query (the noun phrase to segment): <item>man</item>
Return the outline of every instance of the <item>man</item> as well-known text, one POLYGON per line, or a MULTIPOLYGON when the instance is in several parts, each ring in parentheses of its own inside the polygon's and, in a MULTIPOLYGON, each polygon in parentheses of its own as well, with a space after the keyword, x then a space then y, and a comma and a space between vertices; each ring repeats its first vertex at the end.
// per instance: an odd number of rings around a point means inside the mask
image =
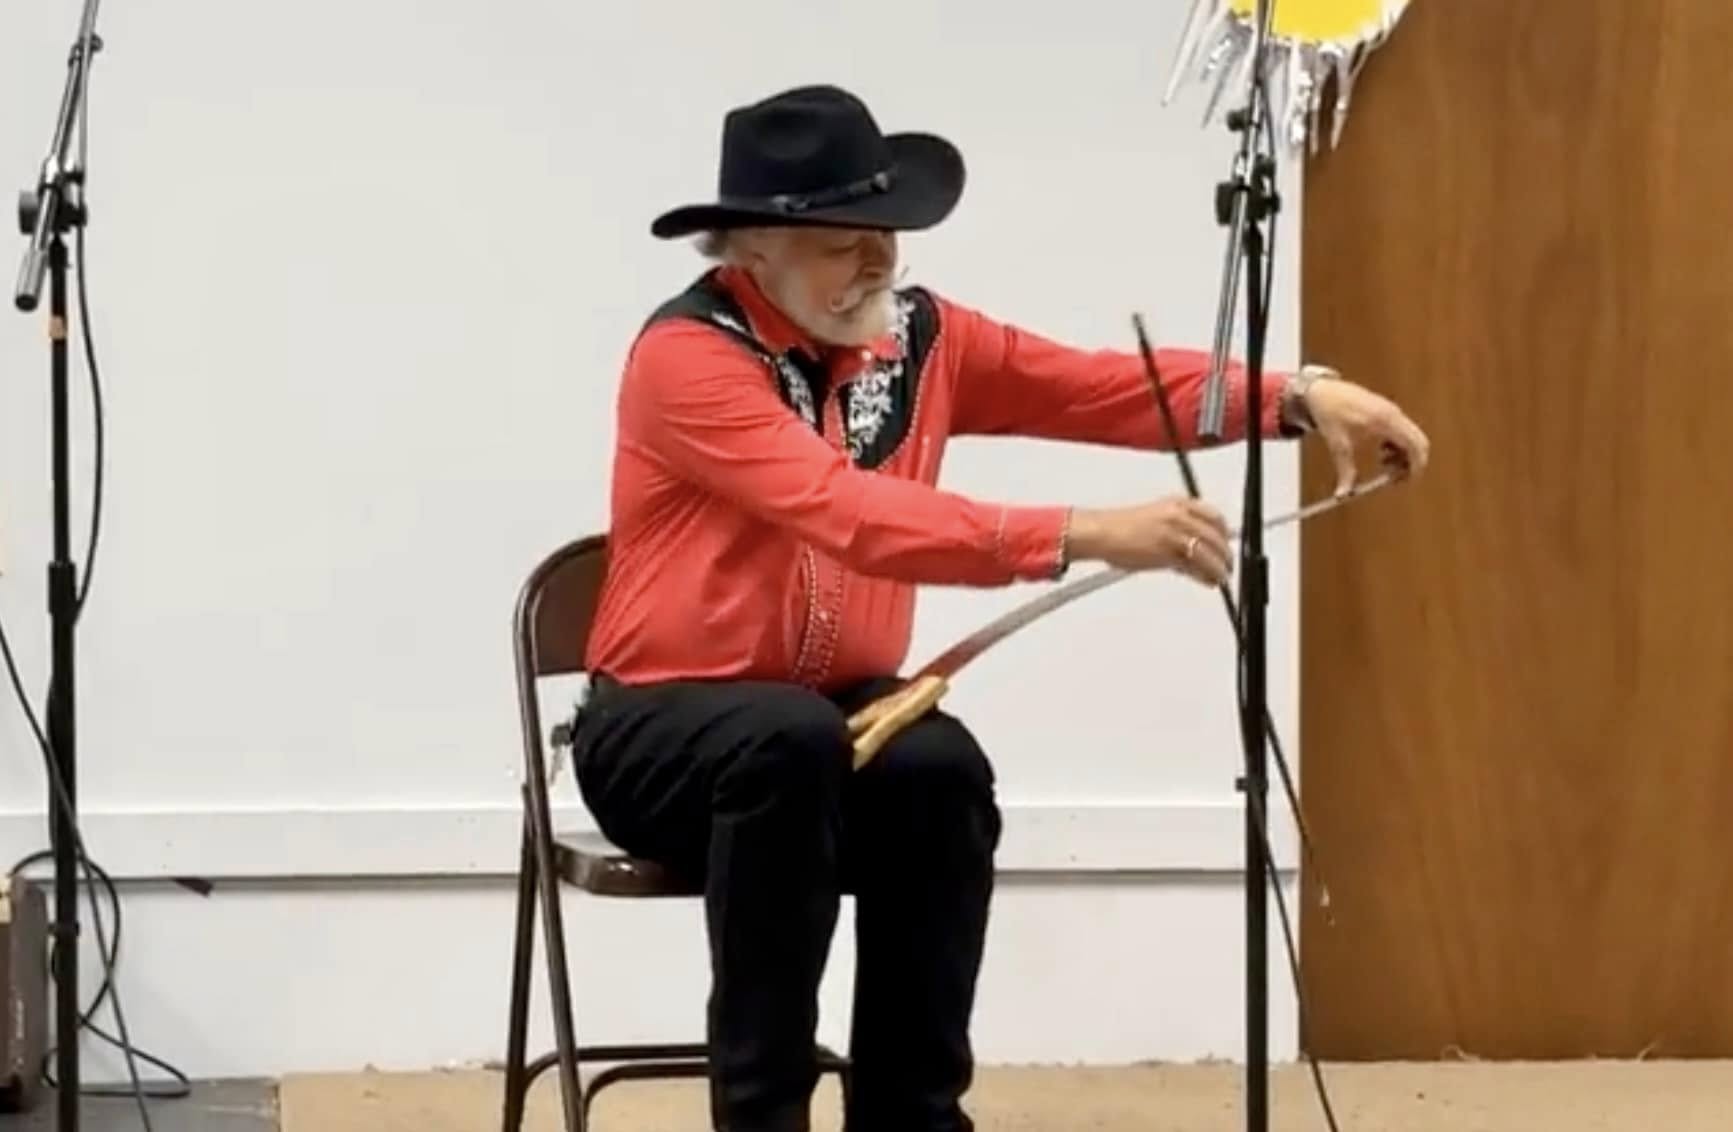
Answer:
MULTIPOLYGON (((661 238, 698 234, 721 263, 655 313, 632 347, 619 392, 608 571, 588 650, 594 688, 574 727, 574 762, 582 794, 603 832, 620 846, 704 880, 711 967, 712 1121, 726 1132, 805 1130, 815 1070, 816 995, 843 892, 856 898, 856 984, 851 1026, 850 1132, 934 1132, 972 1128, 959 1103, 971 1081, 970 1021, 1001 824, 989 760, 961 721, 936 710, 895 737, 869 766, 853 772, 846 716, 895 686, 909 642, 917 585, 991 586, 1055 578, 1083 560, 1137 570, 1174 569, 1212 586, 1229 573, 1228 525, 1213 507, 1181 497, 1112 508, 1001 505, 934 487, 948 438, 966 433, 1035 436, 1150 449, 1170 445, 1138 354, 1070 349, 921 289, 894 290, 898 232, 928 229, 949 215, 963 191, 964 163, 949 142, 923 133, 882 136, 864 104, 836 87, 805 87, 730 112, 724 126, 718 201, 665 213, 651 228, 661 238)), ((1394 446, 1415 472, 1427 461, 1426 437, 1389 402, 1347 381, 1270 375, 1259 428, 1272 437, 1318 432, 1351 464, 1355 444, 1394 446)), ((1193 421, 1209 360, 1202 352, 1164 349, 1157 360, 1181 422, 1193 421)), ((1234 371, 1227 439, 1243 438, 1243 370, 1234 371)))

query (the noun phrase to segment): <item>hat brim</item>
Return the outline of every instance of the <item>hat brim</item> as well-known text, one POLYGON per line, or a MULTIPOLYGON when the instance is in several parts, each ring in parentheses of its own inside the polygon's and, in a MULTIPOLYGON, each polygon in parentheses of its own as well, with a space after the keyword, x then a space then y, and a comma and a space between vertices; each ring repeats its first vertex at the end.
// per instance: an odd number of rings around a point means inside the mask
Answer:
POLYGON ((821 226, 916 231, 933 227, 948 217, 960 200, 966 179, 964 162, 958 149, 945 139, 926 133, 889 134, 885 140, 896 168, 896 178, 890 190, 832 207, 810 209, 794 217, 763 200, 726 200, 678 207, 663 214, 651 224, 652 236, 664 239, 751 226, 821 226))

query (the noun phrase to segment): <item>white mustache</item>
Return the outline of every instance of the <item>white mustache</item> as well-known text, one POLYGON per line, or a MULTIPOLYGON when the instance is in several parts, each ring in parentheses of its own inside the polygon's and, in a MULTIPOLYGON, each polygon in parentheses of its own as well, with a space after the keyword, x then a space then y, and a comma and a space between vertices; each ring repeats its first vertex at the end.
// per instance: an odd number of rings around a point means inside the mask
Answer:
POLYGON ((871 295, 900 285, 909 273, 909 267, 904 264, 893 278, 879 284, 858 284, 850 287, 840 295, 830 300, 827 305, 831 315, 839 315, 858 306, 871 295))

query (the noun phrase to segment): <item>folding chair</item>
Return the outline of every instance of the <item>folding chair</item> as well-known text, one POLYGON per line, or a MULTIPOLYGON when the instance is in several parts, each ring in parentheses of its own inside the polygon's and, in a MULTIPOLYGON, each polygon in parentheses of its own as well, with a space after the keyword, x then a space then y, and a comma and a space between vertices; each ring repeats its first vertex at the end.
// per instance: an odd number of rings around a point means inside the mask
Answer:
MULTIPOLYGON (((565 1132, 585 1132, 593 1099, 602 1088, 622 1080, 693 1078, 708 1075, 708 1045, 701 1043, 580 1046, 576 1043, 561 897, 563 883, 594 896, 621 898, 697 898, 703 887, 652 862, 625 855, 597 833, 553 834, 537 683, 546 676, 583 674, 587 641, 607 563, 606 535, 591 535, 566 544, 538 563, 520 590, 515 617, 516 670, 525 761, 522 792, 524 816, 518 890, 504 1106, 503 1132, 520 1132, 527 1091, 539 1074, 558 1064, 565 1132), (538 899, 541 905, 556 1042, 555 1051, 525 1065, 534 922, 538 899), (583 1086, 579 1067, 586 1062, 610 1063, 583 1086)), ((838 1074, 846 1098, 848 1086, 848 1061, 821 1045, 816 1051, 821 1072, 838 1074)), ((567 742, 563 725, 549 737, 555 745, 567 742)))

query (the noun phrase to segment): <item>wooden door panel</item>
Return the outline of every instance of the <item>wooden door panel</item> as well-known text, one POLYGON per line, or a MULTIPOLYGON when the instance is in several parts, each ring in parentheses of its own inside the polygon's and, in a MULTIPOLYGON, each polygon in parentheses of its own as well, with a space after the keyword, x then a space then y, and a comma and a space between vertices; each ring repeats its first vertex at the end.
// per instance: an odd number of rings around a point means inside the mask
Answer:
MULTIPOLYGON (((1341 148, 1311 160, 1303 215, 1303 352, 1387 392, 1416 415, 1434 439, 1434 467, 1423 481, 1307 527, 1302 542, 1301 785, 1335 904, 1333 929, 1308 901, 1301 932, 1310 1048, 1335 1058, 1446 1056, 1733 1055, 1733 408, 1733 28, 1728 0, 1606 0, 1512 5, 1506 0, 1419 0, 1362 76, 1341 148)), ((1310 452, 1303 477, 1308 498, 1333 482, 1326 459, 1310 452)))

